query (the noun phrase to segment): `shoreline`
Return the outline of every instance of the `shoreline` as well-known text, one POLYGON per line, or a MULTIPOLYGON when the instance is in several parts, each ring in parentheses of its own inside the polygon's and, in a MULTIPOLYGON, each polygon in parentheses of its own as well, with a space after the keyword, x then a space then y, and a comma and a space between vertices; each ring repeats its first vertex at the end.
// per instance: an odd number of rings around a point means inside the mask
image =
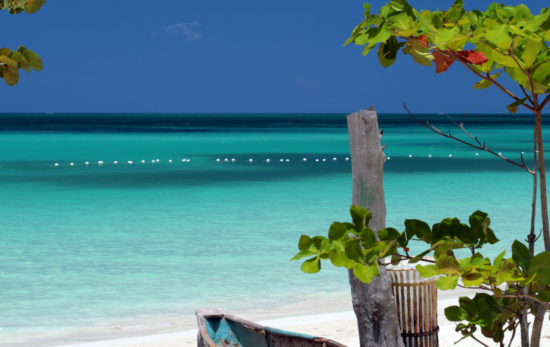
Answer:
MULTIPOLYGON (((254 319, 238 313, 236 315, 255 322, 261 325, 291 331, 332 339, 349 347, 359 347, 358 334, 355 313, 350 309, 333 312, 311 312, 311 314, 292 314, 280 317, 266 318, 254 319)), ((22 344, 18 345, 60 347, 189 347, 194 347, 197 343, 197 330, 195 322, 194 328, 187 327, 180 331, 170 332, 146 333, 146 335, 117 338, 102 338, 96 335, 96 341, 82 342, 67 341, 63 342, 51 342, 22 344)), ((444 315, 444 309, 449 306, 458 304, 458 297, 463 296, 473 297, 477 293, 473 290, 461 289, 453 291, 438 291, 438 323, 440 328, 439 337, 441 347, 450 347, 461 338, 460 334, 455 332, 455 324, 447 320, 444 315)), ((541 342, 541 347, 550 347, 550 329, 547 334, 544 330, 541 342)), ((479 332, 476 336, 489 346, 497 346, 492 340, 482 337, 479 332)), ((519 345, 519 339, 517 335, 515 340, 513 346, 519 345)), ((463 345, 467 345, 467 341, 463 341, 463 345)))
MULTIPOLYGON (((333 312, 324 312, 296 315, 289 315, 281 317, 264 319, 248 319, 261 325, 333 339, 350 347, 358 346, 358 338, 355 314, 352 309, 333 312)), ((100 340, 91 342, 75 343, 64 343, 47 346, 64 347, 147 347, 158 346, 167 347, 196 346, 197 327, 192 329, 186 329, 178 332, 162 333, 122 338, 100 340)), ((476 291, 462 289, 453 291, 438 291, 438 319, 440 327, 447 326, 454 332, 454 325, 449 325, 449 322, 445 319, 443 311, 445 307, 457 304, 459 296, 474 296, 476 291)))

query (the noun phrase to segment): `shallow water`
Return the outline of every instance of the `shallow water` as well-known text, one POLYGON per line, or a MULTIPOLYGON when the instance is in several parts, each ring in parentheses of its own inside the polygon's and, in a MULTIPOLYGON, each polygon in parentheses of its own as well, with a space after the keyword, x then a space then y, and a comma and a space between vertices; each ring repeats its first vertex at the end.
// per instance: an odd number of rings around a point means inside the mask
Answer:
MULTIPOLYGON (((347 221, 351 195, 351 167, 345 115, 46 115, 4 115, 0 115, 0 339, 15 345, 36 345, 46 331, 53 341, 68 333, 126 330, 136 334, 147 328, 171 329, 193 324, 194 308, 213 307, 232 310, 242 315, 264 317, 275 314, 338 310, 350 298, 346 271, 325 264, 320 274, 306 275, 299 270, 300 263, 287 261, 296 253, 300 234, 325 234, 333 221, 347 221)), ((386 224, 402 231, 405 218, 419 218, 431 223, 455 216, 464 220, 478 208, 490 214, 493 229, 502 242, 485 250, 486 255, 495 255, 529 232, 532 177, 520 169, 491 156, 428 132, 403 115, 380 115, 380 124, 385 130, 382 142, 387 142, 384 180, 388 215, 386 224)), ((532 121, 526 116, 473 115, 466 119, 468 128, 498 152, 517 161, 522 150, 528 163, 532 163, 532 121)), ((429 115, 435 125, 447 130, 451 123, 436 115, 429 115)), ((413 252, 421 249, 420 245, 413 245, 413 252)))

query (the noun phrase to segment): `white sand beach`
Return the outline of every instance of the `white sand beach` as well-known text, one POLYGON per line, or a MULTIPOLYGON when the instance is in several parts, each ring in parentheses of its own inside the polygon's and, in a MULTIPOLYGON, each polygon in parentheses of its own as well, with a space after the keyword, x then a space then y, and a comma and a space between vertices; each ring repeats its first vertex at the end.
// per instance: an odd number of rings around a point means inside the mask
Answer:
MULTIPOLYGON (((352 310, 342 312, 283 318, 257 321, 261 325, 323 337, 337 341, 349 347, 359 347, 358 333, 355 316, 352 310)), ((68 345, 58 345, 65 347, 186 347, 197 346, 197 328, 180 332, 102 341, 68 345)), ((455 330, 455 324, 445 319, 444 309, 449 306, 458 304, 458 296, 473 296, 472 291, 457 290, 453 292, 439 292, 438 309, 438 320, 440 328, 439 339, 441 347, 450 347, 462 337, 455 330)), ((541 344, 541 347, 550 347, 550 325, 546 317, 541 344)), ((499 345, 477 333, 476 337, 489 346, 497 346, 499 345)), ((480 345, 471 339, 462 341, 459 346, 471 346, 480 345)), ((520 346, 519 333, 516 337, 512 346, 520 346)))

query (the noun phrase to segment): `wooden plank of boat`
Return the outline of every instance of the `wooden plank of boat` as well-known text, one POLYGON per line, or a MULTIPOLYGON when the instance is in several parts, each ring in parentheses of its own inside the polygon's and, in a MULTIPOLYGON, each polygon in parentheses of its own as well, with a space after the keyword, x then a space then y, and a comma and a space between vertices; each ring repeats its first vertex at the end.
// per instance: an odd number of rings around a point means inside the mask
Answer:
POLYGON ((196 312, 198 327, 198 347, 347 347, 337 342, 320 337, 286 331, 263 326, 257 324, 223 312, 215 309, 197 309, 196 312))

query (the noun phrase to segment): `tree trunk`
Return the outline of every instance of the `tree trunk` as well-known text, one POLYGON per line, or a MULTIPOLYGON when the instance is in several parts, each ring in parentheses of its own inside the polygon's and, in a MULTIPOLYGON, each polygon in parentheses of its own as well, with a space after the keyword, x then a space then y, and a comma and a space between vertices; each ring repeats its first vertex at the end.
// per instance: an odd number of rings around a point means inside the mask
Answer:
POLYGON ((536 119, 537 141, 538 149, 539 153, 539 167, 540 179, 541 207, 543 227, 543 235, 544 241, 545 251, 550 251, 550 232, 548 214, 547 198, 546 187, 545 164, 544 159, 544 152, 542 132, 541 125, 541 111, 537 111, 535 114, 536 119))
MULTIPOLYGON (((383 166, 386 159, 380 143, 381 136, 379 132, 377 114, 372 105, 367 111, 362 111, 348 115, 347 118, 351 152, 353 183, 353 194, 352 203, 357 206, 366 207, 373 215, 368 226, 375 231, 385 228, 386 212, 383 185, 383 166)), ((349 279, 351 288, 353 308, 357 317, 361 347, 404 347, 398 320, 396 304, 391 286, 391 280, 384 267, 380 267, 380 277, 375 277, 371 283, 365 284, 355 277, 352 270, 349 270, 349 279)))
POLYGON ((541 334, 544 321, 545 314, 548 308, 548 303, 544 304, 546 305, 538 304, 536 306, 535 318, 533 323, 531 339, 531 343, 530 347, 540 347, 541 334))
MULTIPOLYGON (((529 325, 528 321, 529 313, 527 306, 528 305, 524 302, 521 309, 521 320, 520 324, 521 342, 521 347, 529 347, 530 342, 529 339, 529 325)), ((525 286, 524 289, 526 289, 525 286)))

